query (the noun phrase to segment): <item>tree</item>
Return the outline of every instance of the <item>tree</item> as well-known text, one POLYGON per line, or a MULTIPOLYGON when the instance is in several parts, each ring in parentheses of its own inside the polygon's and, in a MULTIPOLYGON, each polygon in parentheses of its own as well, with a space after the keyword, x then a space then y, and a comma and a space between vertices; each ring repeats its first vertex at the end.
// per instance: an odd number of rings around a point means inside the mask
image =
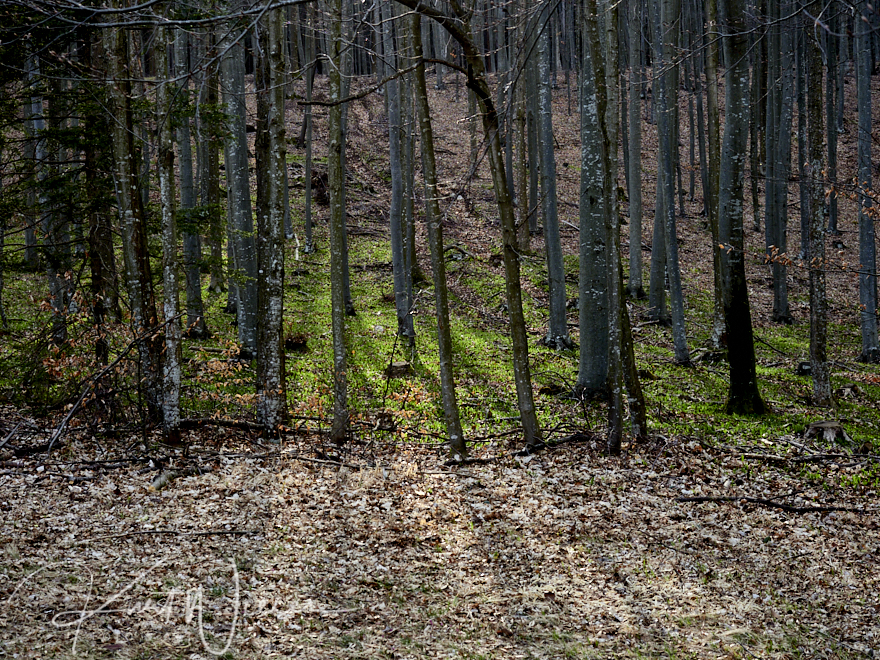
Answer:
MULTIPOLYGON (((768 89, 766 107, 765 216, 765 242, 771 265, 774 291, 772 318, 775 322, 789 323, 793 321, 788 303, 787 264, 788 183, 791 167, 791 129, 793 110, 793 52, 792 33, 788 24, 782 23, 783 15, 788 14, 789 5, 778 2, 772 2, 770 19, 775 23, 770 27, 767 65, 768 89)), ((756 178, 754 170, 751 177, 756 178)))
POLYGON ((187 31, 177 28, 175 32, 174 52, 175 56, 175 77, 181 82, 176 92, 180 98, 178 104, 184 106, 185 113, 177 117, 176 136, 178 155, 180 186, 180 198, 179 213, 182 219, 179 223, 183 236, 183 264, 185 277, 186 305, 187 317, 186 321, 187 335, 195 337, 205 337, 208 333, 205 321, 200 272, 201 240, 194 211, 196 205, 195 198, 189 107, 188 76, 188 63, 189 41, 187 31))
POLYGON ((224 31, 227 36, 221 43, 221 75, 226 117, 226 132, 224 141, 225 171, 227 186, 227 222, 230 228, 233 262, 232 278, 236 296, 236 305, 238 341, 244 358, 252 358, 257 352, 257 338, 258 272, 250 184, 245 95, 245 51, 242 41, 245 33, 230 26, 224 31))
POLYGON ((721 258, 724 299, 724 308, 730 373, 727 412, 731 414, 764 414, 765 407, 758 388, 753 334, 744 261, 743 188, 749 117, 749 74, 747 58, 748 40, 746 28, 746 0, 722 0, 719 4, 725 60, 728 64, 725 78, 726 86, 726 119, 721 157, 718 211, 720 240, 724 248, 721 258))
POLYGON ((856 20, 855 41, 857 76, 858 131, 858 172, 857 187, 859 198, 859 279, 860 321, 862 344, 861 361, 880 363, 880 348, 878 344, 878 303, 876 249, 874 222, 874 212, 869 192, 872 186, 871 155, 872 106, 871 101, 871 55, 870 50, 871 34, 867 17, 869 8, 865 0, 859 4, 859 16, 861 20, 856 20))
POLYGON ((415 12, 411 18, 411 31, 414 54, 417 64, 414 77, 415 99, 420 131, 421 143, 422 170, 425 184, 425 210, 428 240, 430 250, 435 302, 435 310, 438 332, 438 346, 442 404, 451 454, 466 457, 467 447, 462 428, 455 390, 452 348, 442 230, 442 215, 439 204, 433 135, 428 105, 427 88, 422 50, 421 17, 415 12))
POLYGON ((539 130, 541 149, 541 183, 544 224, 544 235, 549 291, 549 321, 547 333, 544 339, 545 345, 560 350, 572 347, 567 325, 565 276, 557 204, 555 149, 552 120, 552 89, 550 71, 550 35, 549 4, 545 3, 541 15, 543 19, 537 43, 539 130))
POLYGON ((330 61, 330 99, 332 103, 329 110, 328 186, 330 193, 330 270, 331 292, 331 317, 333 352, 333 381, 334 401, 331 440, 339 444, 348 436, 349 424, 347 361, 347 350, 345 324, 345 218, 342 194, 344 187, 342 112, 341 102, 343 95, 340 66, 344 45, 342 37, 342 0, 332 0, 331 8, 333 15, 329 57, 330 61))
POLYGON ((630 68, 629 83, 628 160, 629 172, 628 176, 629 210, 629 295, 635 298, 644 298, 642 246, 642 208, 641 115, 640 98, 642 89, 641 82, 641 0, 629 0, 629 60, 630 68))
MULTIPOLYGON (((824 201, 825 195, 822 78, 822 54, 820 45, 816 39, 809 39, 807 45, 808 70, 807 79, 807 97, 809 160, 807 166, 810 189, 810 222, 809 226, 810 248, 809 292, 810 302, 810 360, 813 385, 813 401, 816 405, 827 406, 832 404, 829 367, 827 357, 827 314, 824 201)), ((817 0, 810 4, 810 12, 814 17, 819 15, 820 7, 817 0)))
MULTIPOLYGON (((685 329, 684 302, 679 261, 675 211, 675 187, 673 175, 675 158, 673 141, 676 134, 677 114, 677 77, 673 63, 673 50, 677 45, 678 22, 680 18, 680 3, 676 0, 660 0, 660 24, 664 35, 668 34, 669 38, 664 40, 661 50, 660 66, 662 71, 658 80, 655 66, 655 83, 659 88, 658 130, 660 142, 658 181, 658 205, 662 196, 662 212, 655 219, 655 223, 663 223, 662 237, 666 252, 665 264, 670 290, 672 327, 675 361, 679 364, 689 364, 690 360, 685 329)), ((654 251, 660 247, 655 242, 654 251)))
MULTIPOLYGON (((385 84, 385 88, 388 111, 389 155, 391 175, 391 197, 389 211, 394 290, 398 335, 407 338, 411 347, 414 343, 415 332, 411 311, 412 289, 412 272, 406 266, 403 214, 404 176, 401 160, 403 135, 401 116, 401 91, 399 81, 396 76, 385 84)), ((389 3, 386 7, 386 14, 383 18, 383 39, 384 61, 393 70, 397 68, 397 54, 394 47, 392 31, 394 27, 393 10, 394 5, 389 3)))
POLYGON ((258 25, 262 57, 259 65, 261 78, 258 82, 258 136, 264 140, 257 152, 257 170, 263 172, 262 196, 258 192, 257 225, 257 292, 258 300, 257 331, 257 420, 271 430, 286 422, 287 414, 285 360, 283 337, 283 293, 284 271, 283 227, 284 217, 284 189, 286 161, 284 114, 284 66, 283 41, 284 12, 280 7, 268 10, 258 25))
MULTIPOLYGON (((148 422, 160 421, 162 399, 161 374, 161 344, 158 340, 158 323, 149 257, 135 141, 135 130, 131 94, 131 79, 128 37, 127 30, 108 28, 104 38, 109 79, 109 94, 112 115, 116 118, 111 123, 111 135, 117 203, 122 231, 122 244, 131 321, 138 348, 140 368, 143 374, 143 389, 147 404, 148 422)), ((118 1, 113 8, 122 9, 118 1)))
POLYGON ((505 271, 505 281, 513 358, 513 367, 518 403, 525 442, 529 447, 542 441, 535 408, 528 355, 528 340, 523 312, 516 221, 513 201, 510 195, 501 147, 498 115, 486 77, 484 60, 471 32, 469 12, 454 1, 449 3, 449 12, 422 4, 419 0, 399 0, 401 4, 438 22, 458 41, 468 66, 466 70, 468 87, 476 94, 480 107, 484 135, 486 140, 493 185, 502 228, 502 255, 505 271))
POLYGON ((161 26, 156 33, 154 48, 157 70, 157 95, 158 154, 162 227, 162 249, 164 331, 163 398, 162 406, 164 431, 167 439, 174 442, 179 440, 179 426, 180 416, 179 405, 181 382, 181 329, 179 307, 176 208, 174 166, 174 154, 171 123, 172 115, 168 49, 169 31, 161 26))

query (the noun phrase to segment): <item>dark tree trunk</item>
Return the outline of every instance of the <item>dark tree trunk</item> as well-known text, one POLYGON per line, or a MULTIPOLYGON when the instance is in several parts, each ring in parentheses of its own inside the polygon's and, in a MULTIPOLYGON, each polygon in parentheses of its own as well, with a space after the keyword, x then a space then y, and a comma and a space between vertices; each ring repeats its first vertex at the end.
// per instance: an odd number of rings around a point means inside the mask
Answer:
MULTIPOLYGON (((872 185, 871 151, 872 107, 871 101, 870 50, 871 33, 866 30, 867 22, 857 21, 855 41, 857 72, 858 126, 858 186, 860 207, 859 218, 860 271, 859 278, 860 304, 860 322, 862 342, 861 361, 880 363, 880 348, 878 344, 878 300, 876 250, 874 220, 875 214, 869 193, 872 185)), ((859 17, 865 16, 870 9, 864 0, 859 5, 859 17)))
POLYGON ((724 308, 727 332, 730 381, 727 409, 728 414, 763 414, 766 408, 758 390, 753 335, 744 260, 743 194, 744 168, 747 151, 749 112, 749 74, 747 58, 748 45, 745 0, 722 0, 719 4, 723 34, 725 59, 728 63, 726 78, 726 102, 727 118, 724 134, 719 191, 719 227, 720 239, 726 248, 722 254, 722 271, 724 283, 724 308))

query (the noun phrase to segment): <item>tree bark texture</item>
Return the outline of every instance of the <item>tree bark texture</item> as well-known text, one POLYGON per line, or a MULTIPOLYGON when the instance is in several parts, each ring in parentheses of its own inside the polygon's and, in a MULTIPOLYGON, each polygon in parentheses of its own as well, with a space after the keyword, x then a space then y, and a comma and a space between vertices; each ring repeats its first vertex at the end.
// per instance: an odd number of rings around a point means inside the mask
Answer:
POLYGON ((746 32, 746 0, 721 0, 719 7, 722 27, 725 59, 729 64, 726 75, 726 104, 727 116, 722 147, 719 189, 719 235, 724 248, 721 259, 724 290, 724 307, 730 371, 730 384, 726 411, 731 414, 764 414, 765 408, 758 389, 753 335, 744 260, 743 192, 744 168, 747 151, 749 113, 749 74, 747 57, 748 39, 746 32))
POLYGON ((269 9, 259 25, 260 43, 262 53, 263 87, 258 89, 259 112, 261 121, 257 129, 266 131, 264 159, 260 164, 264 169, 264 193, 257 214, 257 290, 258 304, 257 327, 257 420, 272 430, 286 421, 287 414, 283 319, 284 245, 283 236, 286 153, 284 115, 284 96, 283 9, 269 9))

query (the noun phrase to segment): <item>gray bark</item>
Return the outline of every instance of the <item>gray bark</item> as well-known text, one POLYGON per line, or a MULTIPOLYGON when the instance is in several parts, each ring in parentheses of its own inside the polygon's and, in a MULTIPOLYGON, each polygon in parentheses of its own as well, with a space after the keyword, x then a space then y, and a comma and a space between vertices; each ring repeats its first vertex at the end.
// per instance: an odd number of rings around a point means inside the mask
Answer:
MULTIPOLYGON (((389 157, 391 176, 391 194, 389 212, 390 232, 393 272, 393 282, 397 320, 397 334, 408 339, 411 347, 415 336, 410 304, 412 287, 411 272, 406 267, 404 249, 404 233, 402 220, 404 187, 403 172, 401 162, 402 133, 400 88, 399 79, 395 78, 386 83, 385 88, 388 111, 389 157)), ((393 25, 393 4, 387 4, 383 19, 383 43, 384 59, 389 68, 396 69, 397 59, 392 35, 393 25)))
POLYGON ((730 370, 727 412, 731 414, 762 414, 765 409, 757 385, 754 345, 744 259, 744 173, 747 150, 749 115, 749 74, 747 58, 746 13, 745 0, 722 0, 719 4, 723 35, 725 60, 729 63, 726 74, 726 115, 719 187, 719 235, 724 247, 721 260, 724 291, 724 307, 728 346, 728 358, 730 370))
MULTIPOLYGON (((663 33, 669 35, 669 40, 663 43, 662 65, 664 70, 655 86, 659 86, 658 131, 660 141, 658 186, 663 192, 663 215, 654 221, 663 223, 666 257, 666 273, 669 280, 672 328, 675 361, 680 364, 690 364, 690 359, 685 329, 684 300, 679 263, 675 211, 675 185, 673 177, 676 145, 672 142, 676 133, 674 123, 677 114, 674 108, 677 96, 677 88, 673 65, 674 50, 677 45, 677 36, 680 8, 679 0, 661 0, 661 8, 663 33)), ((653 249, 660 247, 655 244, 653 249)))
POLYGON ((224 141, 225 170, 227 189, 227 222, 230 228, 233 259, 233 282, 235 287, 238 342, 243 353, 242 357, 249 359, 256 355, 257 345, 258 270, 250 184, 247 130, 246 121, 244 56, 243 35, 231 26, 227 29, 230 41, 223 40, 221 70, 227 130, 224 141))
POLYGON ((179 276, 174 168, 174 154, 171 123, 172 115, 168 46, 169 30, 160 27, 157 31, 154 43, 154 53, 157 70, 157 106, 159 182, 162 234, 162 248, 164 333, 165 337, 163 368, 163 425, 166 438, 171 441, 179 440, 181 372, 181 327, 179 309, 179 276))
MULTIPOLYGON (((342 114, 342 106, 334 103, 329 110, 329 133, 328 178, 330 201, 330 268, 331 290, 331 317, 333 352, 333 381, 334 401, 331 439, 337 443, 342 443, 348 435, 349 417, 347 381, 347 351, 345 331, 345 264, 344 260, 345 244, 345 217, 342 197, 344 184, 342 114)), ((338 101, 342 99, 341 61, 344 45, 342 35, 342 9, 341 0, 331 0, 330 6, 333 16, 329 58, 331 62, 329 77, 331 101, 338 101)))
MULTIPOLYGON (((580 240, 579 261, 579 368, 576 387, 580 394, 607 392, 608 380, 609 331, 608 269, 607 262, 609 251, 607 243, 606 216, 610 211, 605 195, 606 184, 604 166, 607 147, 604 141, 604 104, 600 108, 598 70, 595 49, 584 47, 580 76, 581 102, 581 169, 579 219, 580 240)), ((585 22, 596 22, 594 5, 593 14, 584 17, 585 22)))
POLYGON ((718 79, 719 43, 720 33, 718 28, 716 0, 706 0, 706 17, 708 25, 708 39, 705 58, 708 166, 707 183, 704 194, 708 197, 707 210, 708 220, 713 242, 713 273, 714 291, 713 324, 710 345, 720 348, 725 330, 722 272, 718 214, 719 182, 721 168, 720 157, 721 140, 718 101, 718 79))
MULTIPOLYGON (((204 316, 201 282, 200 264, 201 254, 201 240, 197 225, 192 217, 195 206, 195 200, 190 122, 189 117, 180 117, 176 132, 180 182, 180 214, 184 220, 181 227, 183 236, 183 264, 185 276, 186 304, 186 321, 187 333, 192 336, 203 337, 208 334, 204 316)), ((175 35, 175 73, 180 85, 178 93, 188 100, 187 60, 188 42, 188 32, 177 28, 175 35)), ((230 164, 227 157, 227 169, 230 164)))
MULTIPOLYGON (((867 21, 858 20, 855 29, 855 43, 857 68, 858 150, 859 230, 860 271, 859 275, 860 321, 862 344, 861 360, 875 363, 880 362, 880 349, 878 345, 878 297, 876 251, 873 204, 869 195, 872 184, 871 161, 871 138, 872 119, 870 61, 870 35, 867 21)), ((865 0, 860 3, 858 17, 864 17, 869 10, 865 0)))
POLYGON ((147 406, 148 423, 160 421, 162 400, 160 344, 156 339, 157 315, 148 254, 145 221, 139 184, 139 166, 134 145, 135 131, 131 101, 131 71, 127 64, 130 60, 127 33, 120 29, 111 29, 103 36, 110 78, 108 87, 112 113, 118 119, 110 122, 114 169, 113 175, 122 232, 122 247, 131 320, 139 354, 139 365, 143 376, 141 380, 147 406))
POLYGON ((257 284, 258 304, 257 327, 257 420, 272 430, 284 423, 287 416, 285 362, 283 335, 284 244, 282 235, 284 218, 284 190, 286 158, 284 115, 284 99, 283 8, 268 10, 259 26, 261 53, 262 87, 258 89, 258 131, 265 131, 264 161, 257 165, 263 169, 264 187, 257 214, 257 284))
POLYGON ((840 23, 839 14, 840 9, 834 1, 830 0, 822 9, 828 16, 828 29, 824 31, 825 42, 824 55, 827 64, 826 69, 825 102, 826 115, 827 161, 825 173, 829 191, 827 196, 828 234, 840 235, 838 227, 838 194, 836 189, 838 162, 838 135, 837 96, 841 90, 837 89, 839 75, 839 52, 840 40, 838 36, 840 23))
POLYGON ((539 132, 541 147, 541 182, 544 224, 544 233, 549 293, 549 320, 547 333, 544 339, 545 345, 560 350, 573 347, 567 328, 565 276, 557 204, 555 148, 552 120, 552 91, 550 77, 550 26, 548 21, 538 37, 537 51, 538 79, 539 132))
POLYGON ((808 180, 808 119, 806 99, 806 91, 808 64, 806 56, 806 30, 801 26, 797 31, 796 74, 798 117, 798 171, 800 210, 800 246, 799 259, 805 261, 810 258, 809 221, 810 215, 810 186, 808 180))
POLYGON ((455 389, 452 344, 449 318, 448 299, 442 231, 442 214, 440 210, 432 129, 428 103, 424 64, 421 60, 422 54, 421 31, 421 17, 415 13, 411 18, 411 24, 414 53, 418 65, 414 75, 415 97, 421 140, 422 169, 425 185, 425 207, 427 231, 431 258, 435 303, 435 313, 438 331, 438 346, 441 392, 441 396, 447 433, 453 458, 466 456, 467 447, 461 424, 455 389))
MULTIPOLYGON (((787 266, 788 183, 791 165, 791 129, 793 110, 793 66, 791 32, 788 26, 776 24, 770 27, 767 70, 769 79, 766 109, 766 129, 765 232, 765 241, 772 272, 774 295, 772 317, 775 322, 792 323, 792 318, 788 303, 787 266)), ((774 14, 770 20, 780 21, 784 12, 788 13, 788 3, 784 8, 778 3, 772 3, 774 14)))
POLYGON ((216 112, 219 108, 219 72, 214 57, 217 53, 212 29, 204 33, 206 61, 212 62, 206 71, 200 91, 197 109, 199 150, 199 174, 200 204, 202 215, 206 221, 207 243, 210 253, 208 264, 210 276, 209 288, 212 292, 219 293, 225 290, 222 242, 224 233, 220 205, 219 137, 220 127, 215 123, 216 112))
MULTIPOLYGON (((809 287, 810 309, 810 359, 813 384, 813 404, 821 406, 829 406, 833 403, 831 391, 829 366, 827 356, 827 314, 824 199, 825 195, 824 168, 825 164, 822 80, 822 55, 820 45, 815 39, 808 39, 806 46, 808 67, 807 84, 807 99, 809 156, 807 167, 810 189, 810 268, 809 287)), ((817 17, 820 10, 819 0, 814 0, 810 5, 810 12, 817 17)))

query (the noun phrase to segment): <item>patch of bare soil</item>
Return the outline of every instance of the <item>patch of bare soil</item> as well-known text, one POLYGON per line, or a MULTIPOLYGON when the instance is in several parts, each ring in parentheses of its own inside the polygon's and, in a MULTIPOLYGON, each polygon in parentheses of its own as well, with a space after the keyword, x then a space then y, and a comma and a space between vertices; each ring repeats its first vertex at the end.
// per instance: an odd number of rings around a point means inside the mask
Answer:
MULTIPOLYGON (((766 447, 704 447, 664 442, 631 448, 622 459, 603 457, 589 439, 519 458, 493 442, 479 454, 491 462, 451 468, 442 464, 442 450, 410 446, 349 453, 346 468, 319 460, 309 439, 290 438, 281 446, 258 446, 239 432, 221 429, 190 436, 188 457, 177 451, 152 464, 98 455, 90 437, 71 442, 63 454, 3 460, 0 466, 0 656, 12 658, 207 658, 218 652, 232 658, 526 658, 653 656, 716 658, 860 657, 880 645, 877 498, 806 488, 797 475, 798 462, 829 451, 819 440, 791 439, 789 450, 769 456, 766 447), (677 501, 709 495, 730 501, 677 501)), ((847 459, 815 460, 810 469, 848 471, 847 459)))

